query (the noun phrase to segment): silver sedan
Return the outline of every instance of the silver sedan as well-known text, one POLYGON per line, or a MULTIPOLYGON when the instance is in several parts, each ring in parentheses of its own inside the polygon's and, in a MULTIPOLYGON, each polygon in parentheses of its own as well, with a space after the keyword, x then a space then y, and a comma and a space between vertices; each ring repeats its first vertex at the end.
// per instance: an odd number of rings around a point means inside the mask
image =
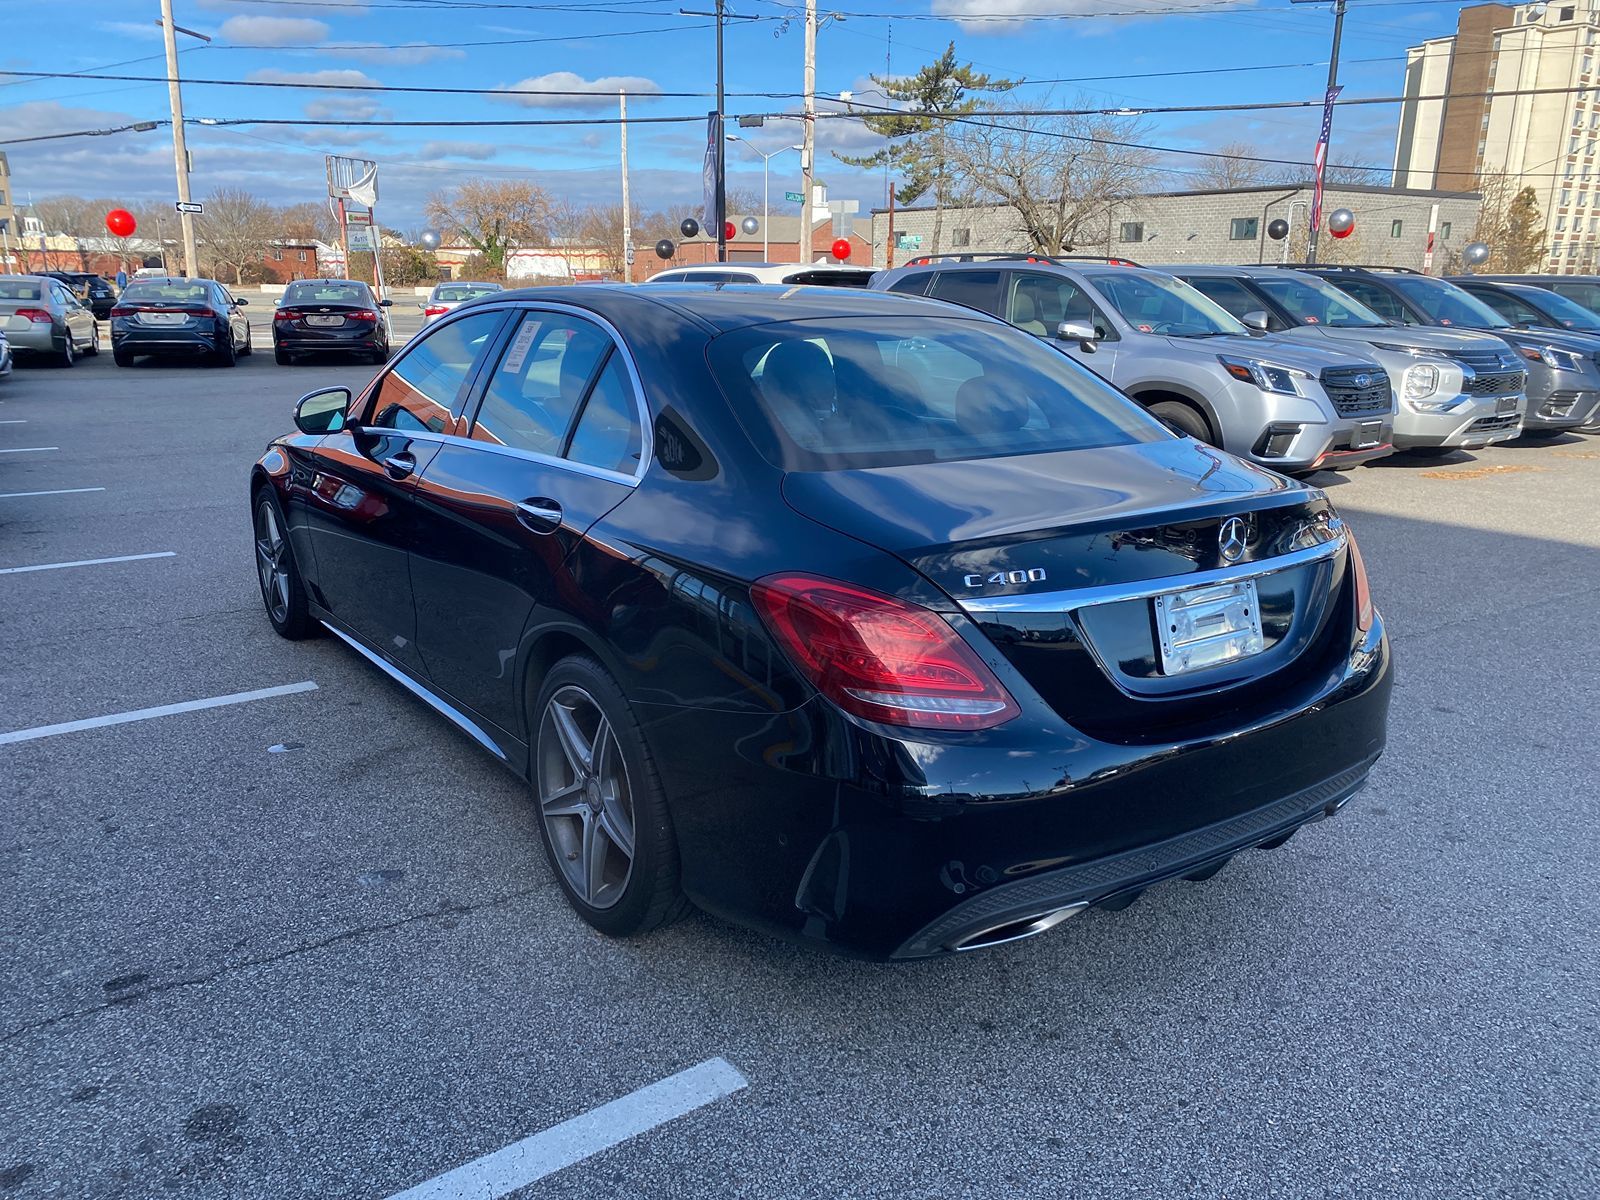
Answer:
POLYGON ((13 353, 19 357, 48 357, 63 366, 72 366, 79 353, 93 355, 99 352, 99 330, 92 311, 78 300, 64 284, 52 277, 24 276, 0 276, 0 330, 4 331, 13 353))
POLYGON ((420 304, 423 314, 423 328, 463 303, 486 295, 504 290, 502 284, 486 281, 456 281, 439 283, 433 290, 426 302, 420 304))

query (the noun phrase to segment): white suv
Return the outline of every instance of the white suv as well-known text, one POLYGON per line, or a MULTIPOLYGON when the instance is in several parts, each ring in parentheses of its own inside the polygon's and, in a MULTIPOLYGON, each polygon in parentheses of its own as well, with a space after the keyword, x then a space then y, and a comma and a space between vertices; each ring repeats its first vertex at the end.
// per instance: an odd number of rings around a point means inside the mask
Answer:
POLYGON ((727 262, 672 268, 650 277, 646 283, 762 284, 816 285, 867 288, 874 274, 872 269, 845 265, 796 263, 778 264, 759 262, 727 262))

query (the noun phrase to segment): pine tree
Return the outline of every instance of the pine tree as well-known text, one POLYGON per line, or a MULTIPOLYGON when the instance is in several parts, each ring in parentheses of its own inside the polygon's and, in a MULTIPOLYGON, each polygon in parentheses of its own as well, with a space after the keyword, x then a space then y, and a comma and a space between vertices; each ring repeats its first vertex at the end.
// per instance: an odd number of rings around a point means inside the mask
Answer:
POLYGON ((957 64, 953 40, 940 57, 910 77, 870 77, 893 103, 905 105, 904 111, 862 115, 865 126, 889 140, 887 145, 868 156, 837 156, 847 164, 870 169, 888 166, 902 176, 895 193, 907 205, 931 192, 935 209, 930 253, 939 253, 943 207, 950 197, 951 179, 947 116, 971 114, 981 106, 977 93, 1004 92, 1016 86, 1016 80, 994 78, 975 71, 970 64, 957 64))

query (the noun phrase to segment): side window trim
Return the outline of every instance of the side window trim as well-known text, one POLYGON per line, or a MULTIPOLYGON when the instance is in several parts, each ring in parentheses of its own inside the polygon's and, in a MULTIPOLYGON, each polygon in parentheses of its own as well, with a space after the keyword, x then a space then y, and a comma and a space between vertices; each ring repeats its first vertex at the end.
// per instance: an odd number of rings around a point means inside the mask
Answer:
POLYGON ((599 356, 586 381, 584 388, 569 420, 561 441, 559 457, 567 459, 577 430, 597 385, 612 357, 618 352, 616 345, 613 341, 603 354, 599 356))

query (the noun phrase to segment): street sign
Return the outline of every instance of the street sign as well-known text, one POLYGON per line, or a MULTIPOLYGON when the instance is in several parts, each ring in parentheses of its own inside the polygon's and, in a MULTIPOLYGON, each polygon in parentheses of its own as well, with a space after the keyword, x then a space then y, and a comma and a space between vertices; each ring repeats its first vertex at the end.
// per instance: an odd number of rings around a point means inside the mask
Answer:
POLYGON ((197 215, 203 214, 203 204, 199 202, 186 202, 180 201, 175 204, 176 212, 197 215))
POLYGON ((920 249, 922 244, 923 239, 921 235, 911 235, 902 233, 897 235, 896 240, 896 249, 920 249))
POLYGON ((349 227, 347 232, 349 248, 353 250, 372 250, 372 230, 370 226, 362 225, 349 227))
POLYGON ((627 266, 634 266, 636 258, 635 249, 631 244, 626 248, 625 259, 627 266))
POLYGON ((351 209, 346 212, 345 219, 348 226, 372 226, 372 215, 370 211, 351 209))
POLYGON ((790 191, 785 191, 785 201, 792 203, 800 203, 804 200, 802 193, 790 191))

